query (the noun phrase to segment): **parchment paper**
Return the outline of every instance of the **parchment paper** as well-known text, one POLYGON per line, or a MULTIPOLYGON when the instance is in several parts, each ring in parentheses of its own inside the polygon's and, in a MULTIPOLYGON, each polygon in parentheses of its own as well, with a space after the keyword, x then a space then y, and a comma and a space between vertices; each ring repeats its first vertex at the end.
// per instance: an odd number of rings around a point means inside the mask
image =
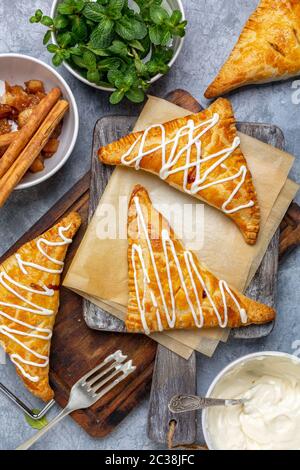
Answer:
MULTIPOLYGON (((127 216, 126 211, 127 201, 135 184, 141 184, 146 187, 155 206, 169 219, 168 205, 176 204, 177 210, 182 210, 185 204, 193 205, 195 209, 185 221, 185 230, 181 237, 187 247, 194 250, 202 261, 219 277, 224 279, 237 289, 244 290, 253 277, 271 240, 298 188, 296 184, 286 179, 295 158, 290 155, 245 135, 241 134, 241 145, 254 179, 261 210, 261 228, 259 237, 255 247, 247 245, 237 227, 225 215, 211 207, 191 197, 172 188, 155 176, 129 168, 117 167, 110 180, 64 281, 64 285, 74 290, 94 303, 120 318, 125 319, 128 293, 127 241, 125 237, 114 239, 103 239, 98 227, 103 227, 103 218, 107 217, 107 207, 113 207, 125 216, 117 223, 117 234, 123 236, 126 231, 127 216), (199 229, 199 213, 202 223, 201 230, 202 236, 193 237, 195 227, 199 229), (196 215, 196 206, 198 206, 198 219, 196 215)), ((228 330, 214 329, 208 330, 163 332, 152 335, 155 340, 187 359, 194 349, 211 357, 220 340, 227 341, 228 330)), ((150 96, 134 128, 140 130, 150 125, 190 114, 185 110, 164 100, 150 96)))

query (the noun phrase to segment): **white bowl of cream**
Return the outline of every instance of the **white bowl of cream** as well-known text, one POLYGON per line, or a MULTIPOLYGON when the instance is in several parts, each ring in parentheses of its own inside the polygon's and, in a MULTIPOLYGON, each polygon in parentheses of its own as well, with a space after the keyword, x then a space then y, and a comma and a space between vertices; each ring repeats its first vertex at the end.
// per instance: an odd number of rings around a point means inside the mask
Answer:
POLYGON ((205 440, 210 450, 300 450, 300 359, 289 354, 273 352, 264 352, 249 355, 241 358, 227 366, 214 380, 207 393, 207 397, 232 399, 239 398, 245 398, 249 400, 242 406, 215 407, 204 410, 202 416, 202 424, 205 440))

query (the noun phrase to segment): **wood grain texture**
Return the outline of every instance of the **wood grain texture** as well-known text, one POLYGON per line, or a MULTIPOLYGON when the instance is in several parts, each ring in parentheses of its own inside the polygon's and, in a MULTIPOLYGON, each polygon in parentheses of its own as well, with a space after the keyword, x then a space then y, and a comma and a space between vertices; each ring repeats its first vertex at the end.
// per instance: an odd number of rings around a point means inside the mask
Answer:
POLYGON ((300 243, 300 208, 296 203, 292 203, 285 217, 282 222, 280 229, 281 229, 279 248, 279 252, 280 260, 282 260, 284 256, 290 254, 300 243))
MULTIPOLYGON (((88 220, 90 221, 99 203, 101 197, 114 170, 114 167, 101 164, 98 157, 97 152, 100 146, 105 145, 120 137, 125 134, 130 132, 137 118, 124 116, 116 116, 114 117, 106 117, 102 118, 96 123, 93 136, 92 159, 91 163, 90 200, 88 214, 88 220)), ((83 300, 83 311, 85 320, 88 326, 93 329, 100 330, 126 333, 125 323, 109 313, 86 300, 83 300)))
MULTIPOLYGON (((57 317, 52 341, 50 363, 50 380, 55 393, 55 399, 60 406, 66 405, 72 385, 83 375, 103 360, 107 356, 119 348, 130 357, 137 368, 133 375, 114 389, 91 408, 73 413, 72 418, 89 434, 94 437, 104 437, 114 429, 140 401, 149 390, 152 376, 156 351, 156 343, 143 335, 124 335, 116 333, 106 333, 89 329, 84 321, 82 313, 82 298, 67 289, 61 288, 60 307, 57 317)), ((1 257, 0 262, 12 254, 23 244, 39 235, 53 225, 69 211, 76 210, 80 213, 83 223, 68 251, 66 259, 64 273, 68 269, 86 229, 88 217, 88 211, 90 176, 90 171, 48 212, 1 257)))
POLYGON ((148 427, 147 431, 150 439, 159 443, 166 443, 169 430, 170 422, 173 420, 176 424, 173 440, 173 446, 193 444, 196 440, 197 432, 196 412, 191 412, 183 414, 172 414, 168 408, 168 404, 173 395, 194 395, 197 393, 196 366, 196 353, 192 354, 189 360, 185 360, 159 344, 157 352, 152 382, 148 416, 148 427))

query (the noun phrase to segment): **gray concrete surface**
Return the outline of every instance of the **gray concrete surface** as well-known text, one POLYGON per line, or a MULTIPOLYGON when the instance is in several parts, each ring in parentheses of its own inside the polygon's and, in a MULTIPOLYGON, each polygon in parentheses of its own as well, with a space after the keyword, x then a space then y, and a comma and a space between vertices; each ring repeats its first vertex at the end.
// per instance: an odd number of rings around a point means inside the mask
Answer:
MULTIPOLYGON (((152 87, 151 92, 160 96, 177 87, 185 88, 204 104, 203 92, 232 47, 247 17, 257 4, 258 0, 183 0, 189 25, 185 45, 177 62, 169 74, 152 87)), ((61 67, 60 72, 71 86, 79 107, 81 119, 80 133, 76 147, 66 166, 50 180, 34 189, 15 193, 5 208, 0 211, 0 255, 4 252, 54 204, 89 168, 93 126, 99 117, 109 114, 138 114, 139 108, 125 103, 116 107, 109 106, 106 92, 99 92, 82 84, 61 67)), ((259 350, 279 350, 300 355, 300 326, 299 317, 300 291, 299 287, 300 271, 300 249, 281 264, 278 281, 278 320, 273 333, 266 339, 250 342, 232 341, 225 345, 221 344, 212 360, 198 355, 198 375, 199 393, 204 393, 217 372, 236 357, 259 350)), ((300 182, 300 93, 296 91, 300 84, 295 79, 286 82, 246 88, 231 95, 237 119, 277 124, 284 132, 286 139, 286 149, 297 157, 290 177, 300 182)), ((69 418, 63 422, 35 447, 39 449, 156 449, 156 445, 148 440, 146 433, 147 403, 147 399, 107 438, 100 440, 92 439, 69 418)), ((50 63, 50 57, 42 45, 42 27, 29 24, 28 18, 39 6, 46 14, 50 9, 51 0, 0 0, 0 53, 13 52, 28 54, 50 63)), ((12 449, 34 432, 26 423, 23 417, 4 397, 0 395, 0 449, 12 449)), ((16 376, 13 366, 8 361, 6 365, 0 365, 0 379, 34 406, 38 404, 24 390, 16 376)), ((199 441, 202 432, 199 428, 199 441)))

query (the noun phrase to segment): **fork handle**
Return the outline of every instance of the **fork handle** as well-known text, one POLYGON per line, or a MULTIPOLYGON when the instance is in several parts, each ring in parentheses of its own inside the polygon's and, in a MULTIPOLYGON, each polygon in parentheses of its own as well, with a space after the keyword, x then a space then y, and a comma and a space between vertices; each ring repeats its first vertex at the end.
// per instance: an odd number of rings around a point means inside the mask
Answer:
POLYGON ((43 428, 25 442, 19 446, 16 450, 27 450, 45 434, 52 428, 61 420, 72 412, 72 409, 66 408, 60 412, 54 419, 43 428))
POLYGON ((209 398, 201 397, 190 395, 178 395, 171 398, 169 405, 169 410, 173 413, 181 413, 198 410, 199 409, 204 409, 209 407, 220 406, 233 405, 241 403, 239 400, 230 400, 209 398))

